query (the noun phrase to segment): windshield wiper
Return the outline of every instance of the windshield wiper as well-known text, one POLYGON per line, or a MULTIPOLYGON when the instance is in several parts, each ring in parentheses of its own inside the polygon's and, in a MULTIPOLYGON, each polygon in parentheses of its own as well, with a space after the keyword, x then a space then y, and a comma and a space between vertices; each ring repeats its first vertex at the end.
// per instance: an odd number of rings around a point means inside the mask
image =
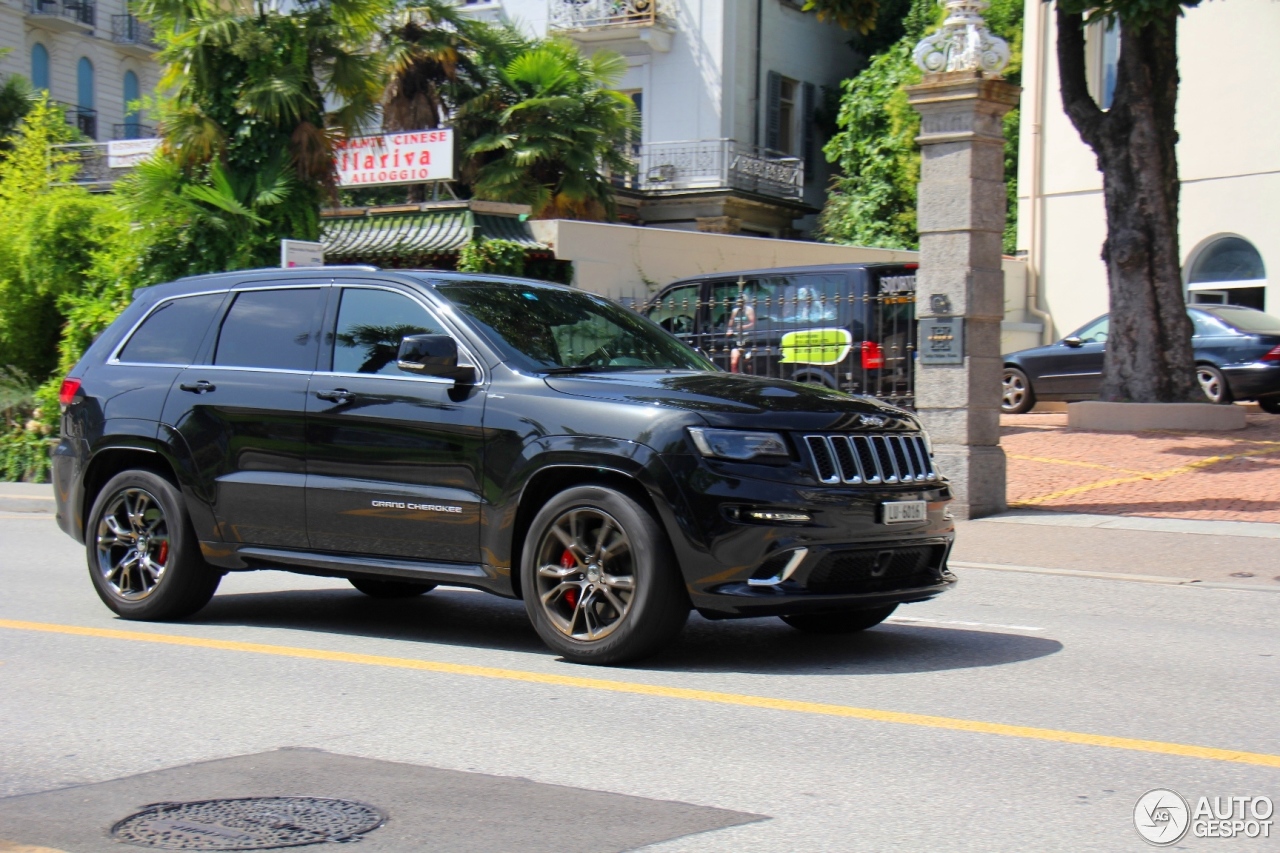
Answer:
POLYGON ((543 369, 539 372, 549 375, 555 375, 602 372, 608 368, 598 365, 573 365, 571 366, 563 366, 543 369))

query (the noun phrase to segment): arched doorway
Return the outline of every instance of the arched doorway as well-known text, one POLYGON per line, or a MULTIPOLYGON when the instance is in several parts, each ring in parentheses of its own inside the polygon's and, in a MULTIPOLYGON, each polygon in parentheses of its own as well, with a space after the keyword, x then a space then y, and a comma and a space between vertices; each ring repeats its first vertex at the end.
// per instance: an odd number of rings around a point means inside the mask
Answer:
POLYGON ((1211 240, 1192 256, 1187 280, 1189 301, 1193 304, 1231 304, 1265 310, 1266 273, 1261 255, 1249 241, 1237 236, 1223 236, 1211 240))

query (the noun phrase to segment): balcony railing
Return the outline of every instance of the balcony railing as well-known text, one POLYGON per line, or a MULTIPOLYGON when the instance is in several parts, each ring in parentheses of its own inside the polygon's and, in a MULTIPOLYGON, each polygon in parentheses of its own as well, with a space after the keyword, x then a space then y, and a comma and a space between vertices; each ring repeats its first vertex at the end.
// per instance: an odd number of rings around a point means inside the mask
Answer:
POLYGON ((135 45, 152 49, 157 47, 154 38, 154 32, 151 26, 141 21, 135 16, 128 14, 112 16, 112 39, 116 44, 135 45))
POLYGON ((803 160, 739 143, 730 139, 662 143, 634 146, 630 156, 634 167, 629 175, 615 177, 615 183, 643 192, 654 193, 696 190, 737 189, 777 198, 798 199, 804 194, 803 160))
POLYGON ((653 25, 659 22, 658 0, 549 0, 549 15, 548 28, 553 30, 582 29, 623 25, 653 25))
POLYGON ((64 111, 67 123, 75 127, 84 135, 93 139, 97 139, 97 111, 93 109, 57 101, 49 102, 58 106, 64 111))
POLYGON ((96 5, 88 0, 37 0, 28 0, 28 11, 31 15, 72 21, 89 26, 94 26, 96 19, 96 5))
POLYGON ((120 124, 114 124, 111 139, 118 140, 148 139, 155 137, 155 131, 154 127, 134 122, 120 124))

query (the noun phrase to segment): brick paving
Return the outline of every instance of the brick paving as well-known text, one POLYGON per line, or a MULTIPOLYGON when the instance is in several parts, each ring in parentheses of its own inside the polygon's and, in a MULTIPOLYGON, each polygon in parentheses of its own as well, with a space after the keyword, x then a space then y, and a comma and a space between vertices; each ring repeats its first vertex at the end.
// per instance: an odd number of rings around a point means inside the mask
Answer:
POLYGON ((1008 459, 1008 498, 1011 506, 1099 514, 1280 523, 1280 416, 1257 412, 1248 413, 1246 429, 1228 432, 1163 432, 1112 433, 1068 429, 1066 413, 1037 413, 1002 417, 1002 443, 1008 459))

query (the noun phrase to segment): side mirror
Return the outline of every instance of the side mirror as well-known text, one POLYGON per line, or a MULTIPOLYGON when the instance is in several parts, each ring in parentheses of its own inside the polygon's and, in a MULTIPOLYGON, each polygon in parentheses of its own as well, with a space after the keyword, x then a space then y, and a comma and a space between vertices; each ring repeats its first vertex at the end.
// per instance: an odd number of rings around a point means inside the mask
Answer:
POLYGON ((1062 342, 1066 347, 1077 348, 1083 346, 1084 341, 1077 336, 1070 336, 1063 339, 1062 342))
POLYGON ((402 339, 397 358, 397 366, 402 370, 420 375, 452 379, 461 384, 474 384, 477 372, 472 365, 458 365, 458 348, 456 340, 447 335, 436 335, 422 334, 406 336, 402 339))

